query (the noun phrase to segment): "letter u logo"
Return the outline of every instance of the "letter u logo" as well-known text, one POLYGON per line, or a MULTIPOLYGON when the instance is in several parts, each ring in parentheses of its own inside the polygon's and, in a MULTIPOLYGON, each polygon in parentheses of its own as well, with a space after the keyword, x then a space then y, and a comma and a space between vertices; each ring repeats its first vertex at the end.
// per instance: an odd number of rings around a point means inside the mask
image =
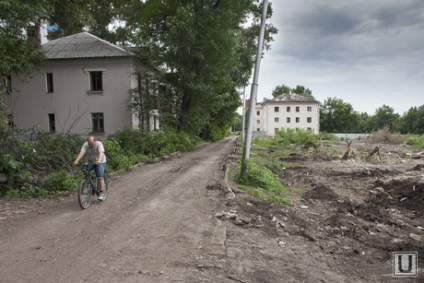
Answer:
POLYGON ((413 262, 412 257, 412 255, 398 255, 398 263, 397 270, 401 273, 411 273, 412 269, 413 262), (404 269, 404 264, 403 260, 406 256, 408 260, 408 268, 406 269, 404 269))

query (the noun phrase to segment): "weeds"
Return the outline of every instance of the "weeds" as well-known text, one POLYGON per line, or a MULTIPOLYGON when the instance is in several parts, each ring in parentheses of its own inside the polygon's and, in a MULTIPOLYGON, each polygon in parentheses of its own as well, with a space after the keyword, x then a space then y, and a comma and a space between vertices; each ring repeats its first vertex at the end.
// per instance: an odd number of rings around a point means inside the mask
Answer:
POLYGON ((389 126, 384 126, 384 127, 380 129, 376 132, 371 134, 369 137, 370 140, 375 143, 381 143, 396 144, 400 144, 404 142, 405 142, 405 138, 399 135, 393 134, 390 129, 389 126))

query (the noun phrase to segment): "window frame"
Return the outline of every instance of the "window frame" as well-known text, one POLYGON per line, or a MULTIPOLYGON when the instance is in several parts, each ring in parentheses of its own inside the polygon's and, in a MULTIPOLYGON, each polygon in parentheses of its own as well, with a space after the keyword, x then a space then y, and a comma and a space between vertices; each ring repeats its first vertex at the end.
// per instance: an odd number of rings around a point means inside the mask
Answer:
POLYGON ((102 112, 92 112, 91 115, 91 127, 92 133, 103 133, 105 132, 104 127, 104 113, 102 112))
POLYGON ((48 125, 49 131, 50 133, 54 133, 56 132, 55 119, 55 114, 53 113, 48 113, 48 125))
POLYGON ((46 76, 46 93, 54 93, 54 77, 52 72, 47 72, 45 78, 46 76))

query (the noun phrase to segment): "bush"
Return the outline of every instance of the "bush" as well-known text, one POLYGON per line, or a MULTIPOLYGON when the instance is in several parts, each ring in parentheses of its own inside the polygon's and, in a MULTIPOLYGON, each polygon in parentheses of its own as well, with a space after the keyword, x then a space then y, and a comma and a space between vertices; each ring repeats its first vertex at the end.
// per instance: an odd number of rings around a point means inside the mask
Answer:
POLYGON ((48 190, 48 191, 53 193, 56 192, 72 192, 78 185, 79 178, 75 178, 70 176, 66 171, 62 170, 60 172, 54 173, 44 180, 43 184, 43 188, 48 190))
POLYGON ((404 142, 405 138, 399 135, 396 135, 392 133, 388 125, 383 127, 376 132, 372 133, 369 138, 373 143, 381 143, 396 144, 400 144, 404 142))
POLYGON ((316 140, 318 138, 313 133, 302 129, 298 130, 290 129, 282 129, 277 131, 275 135, 275 139, 282 145, 288 145, 292 144, 299 145, 303 145, 307 142, 316 140))
POLYGON ((132 165, 130 158, 126 154, 126 153, 121 147, 118 141, 113 138, 109 138, 111 139, 106 139, 103 143, 104 145, 107 158, 107 166, 110 171, 124 170, 128 171, 131 169, 132 165))

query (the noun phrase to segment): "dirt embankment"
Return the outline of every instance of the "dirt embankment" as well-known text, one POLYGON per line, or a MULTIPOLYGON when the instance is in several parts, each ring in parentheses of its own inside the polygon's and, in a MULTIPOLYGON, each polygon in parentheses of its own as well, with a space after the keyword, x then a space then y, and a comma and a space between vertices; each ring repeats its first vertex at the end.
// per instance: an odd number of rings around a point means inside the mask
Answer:
MULTIPOLYGON (((403 278, 399 280, 393 276, 392 251, 417 251, 419 256, 423 254, 423 209, 423 160, 404 157, 400 152, 411 152, 409 148, 397 148, 398 153, 393 153, 389 147, 381 146, 382 164, 363 161, 359 156, 374 145, 360 142, 351 144, 358 155, 355 159, 342 160, 338 157, 323 156, 320 152, 297 157, 275 156, 297 165, 284 168, 279 172, 285 185, 296 188, 288 192, 293 200, 293 206, 283 206, 254 198, 239 190, 235 181, 228 180, 235 197, 213 185, 225 179, 223 165, 235 168, 236 158, 234 137, 216 143, 203 145, 194 152, 185 153, 158 164, 143 165, 130 172, 111 178, 110 193, 105 203, 96 202, 87 210, 80 210, 75 196, 58 200, 0 200, 0 282, 279 282, 419 282, 424 280, 420 269, 418 278, 403 278)), ((419 258, 419 268, 424 262, 419 258)))

